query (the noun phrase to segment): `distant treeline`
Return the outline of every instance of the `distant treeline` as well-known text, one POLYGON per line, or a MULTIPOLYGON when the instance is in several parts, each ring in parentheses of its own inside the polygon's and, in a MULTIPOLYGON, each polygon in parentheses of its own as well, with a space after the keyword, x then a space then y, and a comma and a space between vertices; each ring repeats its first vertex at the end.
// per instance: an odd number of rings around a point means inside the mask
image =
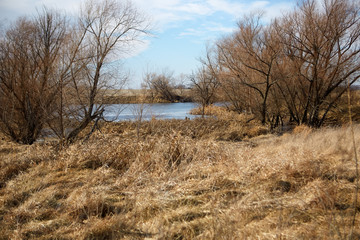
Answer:
POLYGON ((102 103, 107 104, 116 104, 139 103, 159 103, 182 102, 193 102, 195 101, 192 95, 192 89, 172 89, 171 87, 170 91, 173 92, 171 99, 164 98, 160 95, 155 94, 152 90, 148 89, 138 90, 128 90, 124 89, 112 90, 106 90, 104 94, 104 98, 102 99, 102 103))

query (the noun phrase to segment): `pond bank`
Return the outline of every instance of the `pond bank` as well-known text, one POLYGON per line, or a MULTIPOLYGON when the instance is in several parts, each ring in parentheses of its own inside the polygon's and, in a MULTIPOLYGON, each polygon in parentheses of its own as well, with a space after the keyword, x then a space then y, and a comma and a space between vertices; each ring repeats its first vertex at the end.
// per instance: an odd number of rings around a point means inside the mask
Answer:
MULTIPOLYGON (((103 97, 104 95, 103 103, 108 104, 126 104, 149 103, 171 103, 165 100, 158 97, 154 97, 154 94, 151 93, 151 90, 137 89, 108 89, 103 91, 103 97)), ((176 101, 173 102, 193 102, 193 98, 191 95, 191 89, 175 89, 174 92, 177 96, 176 101)))

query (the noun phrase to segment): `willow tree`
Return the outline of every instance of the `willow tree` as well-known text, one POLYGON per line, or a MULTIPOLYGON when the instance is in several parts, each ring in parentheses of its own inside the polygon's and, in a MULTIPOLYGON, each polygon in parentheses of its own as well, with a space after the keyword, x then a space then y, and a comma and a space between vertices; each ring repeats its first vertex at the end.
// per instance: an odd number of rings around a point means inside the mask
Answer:
POLYGON ((59 56, 65 40, 66 28, 66 21, 64 17, 45 8, 35 18, 31 19, 25 18, 21 18, 12 26, 7 31, 0 44, 0 97, 1 101, 0 112, 0 126, 3 132, 17 142, 28 144, 32 144, 40 135, 46 121, 48 114, 54 110, 54 104, 58 90, 57 86, 59 56))
POLYGON ((324 0, 320 2, 315 0, 304 0, 291 12, 274 20, 268 25, 263 25, 257 16, 244 18, 239 21, 238 28, 233 34, 217 42, 212 61, 216 62, 219 67, 218 76, 222 87, 231 101, 236 103, 235 108, 242 107, 247 105, 257 113, 262 123, 273 123, 274 116, 284 115, 285 109, 289 116, 289 120, 315 127, 320 127, 326 119, 328 113, 336 104, 345 91, 347 86, 354 84, 360 77, 360 4, 358 0, 324 0), (235 99, 244 103, 232 101, 235 99))
POLYGON ((305 0, 291 13, 278 20, 274 23, 283 47, 283 76, 287 76, 278 85, 292 118, 299 124, 306 124, 317 127, 321 126, 324 122, 328 113, 346 90, 346 86, 354 84, 360 78, 360 5, 359 1, 339 0, 323 0, 320 5, 316 0, 305 0))
POLYGON ((249 106, 254 112, 258 113, 263 124, 267 122, 269 118, 268 103, 270 96, 270 91, 278 80, 273 73, 275 68, 280 50, 278 46, 274 32, 271 26, 263 26, 261 23, 261 15, 244 16, 238 23, 238 29, 231 35, 218 42, 217 45, 219 56, 219 62, 224 72, 228 73, 226 77, 222 80, 224 86, 228 86, 227 81, 237 81, 242 93, 236 94, 248 94, 248 98, 254 99, 249 106))
POLYGON ((210 105, 214 103, 216 99, 215 99, 219 85, 219 83, 215 75, 207 68, 203 66, 203 67, 198 69, 196 73, 190 76, 190 80, 192 84, 192 93, 194 98, 196 102, 200 103, 203 117, 205 114, 205 108, 210 105))

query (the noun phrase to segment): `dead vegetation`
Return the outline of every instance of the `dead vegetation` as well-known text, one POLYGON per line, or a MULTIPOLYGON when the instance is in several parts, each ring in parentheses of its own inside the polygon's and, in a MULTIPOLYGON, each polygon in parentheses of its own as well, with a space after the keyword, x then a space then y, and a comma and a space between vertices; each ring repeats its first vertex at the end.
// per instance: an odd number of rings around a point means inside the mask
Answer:
MULTIPOLYGON (((0 144, 1 161, 0 210, 0 239, 302 239, 345 239, 349 236, 354 208, 360 211, 360 205, 353 206, 356 179, 350 128, 326 128, 315 130, 303 127, 296 128, 294 132, 279 136, 271 134, 264 135, 264 130, 244 116, 227 121, 223 118, 210 118, 191 120, 173 120, 169 121, 155 120, 143 123, 138 138, 135 123, 125 122, 105 125, 85 142, 79 142, 61 150, 46 141, 24 146, 2 140, 0 144), (236 139, 228 137, 237 130, 236 139)), ((360 141, 360 127, 355 125, 356 142, 360 141)), ((360 238, 360 231, 355 227, 353 239, 360 238)), ((358 213, 356 220, 357 227, 360 219, 358 213)))

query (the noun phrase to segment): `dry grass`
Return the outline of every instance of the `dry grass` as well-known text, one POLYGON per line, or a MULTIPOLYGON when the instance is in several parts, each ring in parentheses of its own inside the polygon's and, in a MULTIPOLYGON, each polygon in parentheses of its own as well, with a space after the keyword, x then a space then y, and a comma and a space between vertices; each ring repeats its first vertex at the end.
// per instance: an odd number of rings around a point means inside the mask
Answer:
MULTIPOLYGON (((139 139, 136 135, 136 123, 127 122, 102 126, 102 132, 97 132, 86 142, 79 142, 65 149, 57 150, 54 146, 38 143, 32 146, 22 146, 4 141, 0 141, 1 167, 0 209, 0 239, 345 239, 350 231, 355 178, 355 170, 349 128, 326 128, 319 130, 298 129, 295 133, 288 133, 281 136, 263 135, 263 128, 247 122, 248 117, 240 116, 232 121, 223 119, 172 120, 168 121, 155 120, 143 123, 139 139), (229 137, 233 131, 238 138, 233 139, 229 137)), ((360 142, 360 125, 355 125, 356 142, 360 142)), ((354 239, 360 238, 360 231, 355 227, 354 239)), ((356 225, 360 221, 358 213, 356 225)))
POLYGON ((350 91, 350 96, 347 95, 349 94, 344 94, 339 100, 333 109, 332 108, 329 112, 327 116, 327 121, 326 119, 325 124, 336 125, 334 124, 340 125, 349 123, 349 111, 348 113, 349 102, 351 103, 352 113, 352 120, 356 122, 360 122, 360 90, 350 91))

